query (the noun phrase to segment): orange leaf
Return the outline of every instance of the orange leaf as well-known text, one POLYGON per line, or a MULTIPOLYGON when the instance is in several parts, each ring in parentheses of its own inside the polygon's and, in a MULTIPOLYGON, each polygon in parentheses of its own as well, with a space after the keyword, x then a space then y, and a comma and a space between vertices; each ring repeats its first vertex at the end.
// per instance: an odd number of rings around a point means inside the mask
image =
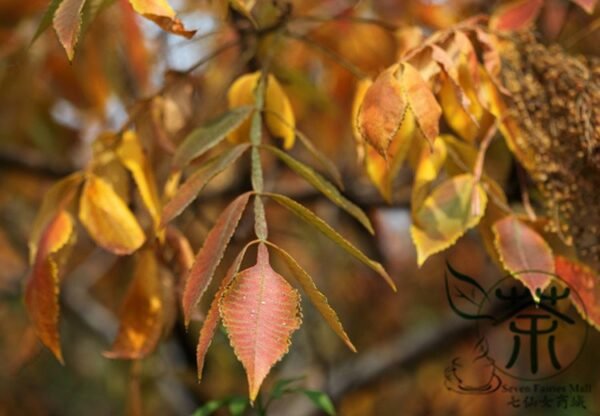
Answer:
POLYGON ((53 26, 61 44, 64 48, 67 54, 68 59, 72 61, 74 54, 74 50, 77 43, 81 27, 82 15, 82 11, 86 0, 63 0, 55 12, 53 19, 53 26))
POLYGON ((397 131, 404 119, 408 104, 401 84, 396 75, 400 65, 395 64, 384 71, 379 75, 365 93, 358 114, 358 128, 365 141, 373 146, 382 157, 387 158, 388 148, 397 131))
POLYGON ((417 126, 427 141, 432 145, 439 132, 439 121, 441 114, 441 108, 429 86, 416 69, 408 63, 402 64, 402 85, 405 91, 409 107, 415 118, 417 126))
POLYGON ((152 250, 146 249, 139 254, 133 278, 125 297, 120 314, 120 325, 118 334, 110 350, 102 354, 108 358, 135 359, 143 358, 153 351, 160 337, 163 324, 163 317, 164 303, 162 297, 159 265, 152 250))
POLYGON ((222 296, 228 286, 238 272, 245 254, 247 250, 253 242, 249 243, 240 251, 224 277, 218 290, 213 299, 205 318, 204 322, 200 331, 196 354, 197 358, 198 377, 201 381, 206 353, 211 343, 220 318, 219 313, 219 303, 222 296))
POLYGON ((192 267, 187 276, 182 301, 185 324, 188 325, 192 314, 192 310, 199 301, 209 284, 230 240, 234 233, 238 223, 248 202, 251 192, 247 192, 238 197, 222 212, 213 228, 209 232, 202 247, 199 251, 192 267))
POLYGON ((174 11, 166 0, 128 0, 137 13, 154 22, 163 29, 174 34, 183 36, 189 39, 193 37, 196 31, 194 30, 186 30, 181 21, 177 19, 174 11))
POLYGON ((55 256, 70 240, 73 233, 73 221, 71 215, 62 209, 51 220, 45 228, 41 236, 33 267, 25 288, 25 304, 39 338, 53 353, 58 360, 63 364, 63 359, 60 344, 60 338, 58 330, 59 309, 58 296, 59 288, 58 271, 58 262, 55 256))
POLYGON ((536 232, 514 216, 510 215, 498 221, 492 226, 495 237, 495 245, 504 268, 516 278, 522 281, 530 291, 534 299, 538 300, 537 290, 543 291, 551 280, 551 275, 555 271, 553 254, 551 249, 544 239, 536 232))
POLYGON ((516 31, 529 28, 537 18, 543 5, 543 0, 518 0, 499 8, 494 13, 490 21, 490 27, 493 29, 503 31, 516 31))
POLYGON ((576 295, 571 295, 571 300, 574 305, 583 318, 587 320, 591 325, 600 331, 600 276, 587 266, 574 260, 561 256, 555 256, 555 264, 556 274, 566 282, 576 293, 576 295))
POLYGON ((246 370, 249 386, 250 401, 254 401, 264 379, 274 364, 286 354, 289 349, 291 334, 301 326, 301 315, 300 296, 283 277, 278 274, 270 267, 268 249, 261 243, 258 249, 257 264, 239 273, 222 296, 220 304, 220 313, 234 351, 246 370))
POLYGON ((116 194, 111 185, 96 175, 90 174, 84 186, 80 199, 79 216, 80 220, 96 243, 106 249, 118 255, 130 254, 139 248, 145 241, 145 236, 136 219, 123 200, 116 194))

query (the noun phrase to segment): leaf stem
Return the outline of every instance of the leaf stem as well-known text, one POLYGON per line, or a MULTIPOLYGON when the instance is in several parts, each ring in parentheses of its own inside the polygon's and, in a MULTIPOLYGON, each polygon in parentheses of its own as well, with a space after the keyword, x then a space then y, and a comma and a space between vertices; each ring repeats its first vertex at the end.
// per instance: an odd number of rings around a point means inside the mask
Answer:
POLYGON ((485 157, 488 148, 497 131, 497 124, 495 121, 488 129, 483 139, 482 139, 477 157, 474 167, 474 174, 475 178, 479 181, 483 173, 483 169, 485 157))

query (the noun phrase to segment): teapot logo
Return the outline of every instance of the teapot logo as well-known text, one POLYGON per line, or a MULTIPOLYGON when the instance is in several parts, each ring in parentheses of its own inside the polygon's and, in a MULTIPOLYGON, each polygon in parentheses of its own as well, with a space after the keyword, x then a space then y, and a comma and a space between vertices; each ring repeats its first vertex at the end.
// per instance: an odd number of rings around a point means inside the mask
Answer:
POLYGON ((536 291, 537 302, 526 287, 516 278, 518 274, 505 277, 486 290, 473 278, 460 272, 447 263, 445 278, 446 295, 451 308, 460 318, 477 321, 478 340, 472 351, 454 359, 446 370, 445 381, 447 389, 466 394, 486 394, 497 390, 501 384, 499 373, 519 380, 536 381, 551 378, 565 371, 577 358, 582 351, 587 338, 588 327, 571 305, 571 299, 581 300, 578 294, 556 275, 551 275, 552 283, 543 291, 536 291))

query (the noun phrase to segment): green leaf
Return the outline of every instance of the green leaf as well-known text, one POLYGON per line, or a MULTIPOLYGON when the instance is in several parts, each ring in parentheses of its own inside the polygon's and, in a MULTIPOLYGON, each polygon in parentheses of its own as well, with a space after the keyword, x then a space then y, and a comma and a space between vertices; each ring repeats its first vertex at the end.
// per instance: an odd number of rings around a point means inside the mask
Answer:
POLYGON ((312 303, 322 316, 330 327, 344 342, 354 353, 357 350, 350 340, 341 323, 335 311, 329 304, 326 297, 317 288, 312 278, 295 260, 290 254, 275 244, 266 242, 273 248, 279 252, 290 269, 295 279, 305 292, 312 303))
MULTIPOLYGON (((281 379, 276 382, 271 391, 270 396, 274 399, 278 399, 282 397, 286 393, 292 391, 296 389, 289 389, 288 386, 298 382, 304 380, 305 377, 296 377, 292 378, 281 379)), ((275 248, 277 247, 272 246, 275 248)))
POLYGON ((174 162, 176 166, 181 167, 185 165, 195 158, 201 155, 221 142, 229 133, 237 128, 249 115, 252 109, 250 106, 243 106, 228 111, 217 118, 210 121, 205 125, 196 129, 189 134, 178 148, 174 156, 174 162))
POLYGON ((39 37, 52 23, 53 18, 56 11, 59 6, 63 0, 52 0, 45 12, 30 43, 31 46, 39 37))
POLYGON ((226 400, 211 400, 195 411, 192 416, 209 416, 222 407, 226 404, 226 400))
POLYGON ((165 205, 162 215, 162 226, 171 221, 181 213, 196 197, 201 190, 216 176, 237 160, 249 147, 249 144, 244 143, 227 150, 209 161, 192 174, 188 179, 178 190, 171 200, 165 205))
POLYGON ((248 399, 243 397, 236 397, 229 399, 228 407, 229 413, 230 411, 231 416, 238 416, 243 415, 249 403, 248 399))
POLYGON ((313 226, 347 252, 380 275, 395 292, 397 290, 395 285, 391 278, 381 264, 369 258, 357 248, 343 237, 328 224, 308 209, 295 201, 283 195, 271 193, 264 193, 263 195, 268 196, 309 224, 313 226))
POLYGON ((343 209, 355 218, 372 234, 375 234, 372 225, 369 219, 366 215, 360 208, 343 196, 337 188, 318 173, 310 167, 301 162, 275 147, 265 144, 264 148, 270 151, 274 154, 281 160, 291 169, 301 176, 314 187, 321 192, 335 204, 339 207, 343 209))
POLYGON ((329 415, 333 416, 336 415, 336 411, 332 402, 328 395, 324 393, 319 391, 307 390, 302 390, 303 394, 305 394, 318 408, 322 410, 329 415))

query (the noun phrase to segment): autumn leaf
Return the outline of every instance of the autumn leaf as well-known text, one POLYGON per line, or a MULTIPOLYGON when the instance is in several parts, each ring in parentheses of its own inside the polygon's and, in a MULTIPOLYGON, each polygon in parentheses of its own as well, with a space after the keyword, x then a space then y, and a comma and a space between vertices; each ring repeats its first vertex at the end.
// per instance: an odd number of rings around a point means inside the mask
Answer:
POLYGON ((413 223, 410 230, 412 238, 417 250, 418 263, 420 267, 431 255, 446 249, 456 242, 466 231, 477 225, 484 214, 487 202, 487 196, 481 185, 472 174, 462 174, 451 178, 445 181, 433 190, 413 217, 413 223))
POLYGON ((116 194, 111 185, 96 175, 90 174, 86 180, 80 199, 79 219, 95 242, 102 247, 118 255, 130 254, 139 248, 145 242, 145 235, 133 214, 121 198, 116 194))
POLYGON ((270 193, 263 194, 271 198, 297 216, 318 230, 334 242, 348 253, 380 275, 393 290, 396 291, 396 287, 393 281, 381 264, 368 258, 365 254, 343 237, 328 224, 304 206, 289 198, 283 195, 270 193))
POLYGON ((428 85, 415 68, 407 63, 402 63, 402 84, 405 91, 410 111, 413 113, 418 127, 426 140, 432 145, 439 133, 439 120, 441 116, 441 109, 433 93, 428 85))
POLYGON ((501 31, 516 31, 529 28, 537 18, 543 6, 543 0, 516 0, 497 9, 492 16, 490 20, 490 28, 501 31))
POLYGON ((30 263, 33 263, 37 253, 37 246, 44 230, 50 221, 55 217, 57 213, 63 210, 75 196, 80 184, 84 181, 84 176, 80 172, 76 172, 60 180, 53 185, 44 196, 41 206, 33 223, 28 242, 30 263))
POLYGON ((280 360, 288 351, 292 334, 301 326, 301 313, 300 296, 283 277, 276 273, 270 266, 267 247, 261 243, 258 248, 257 262, 255 266, 244 270, 237 275, 222 296, 219 307, 220 313, 234 351, 246 370, 249 387, 249 395, 252 402, 256 399, 260 386, 274 364, 280 360))
POLYGON ((600 330, 600 276, 588 266, 575 260, 562 256, 555 256, 555 272, 557 276, 564 280, 575 293, 570 296, 572 302, 580 314, 591 325, 598 330, 600 330))
POLYGON ((25 289, 25 304, 38 336, 41 340, 53 353, 60 362, 64 363, 61 350, 58 326, 59 314, 59 304, 58 300, 59 288, 59 263, 57 256, 59 252, 72 238, 74 225, 72 217, 67 211, 61 210, 48 222, 41 235, 32 269, 27 281, 25 289))
POLYGON ((207 313, 200 331, 196 354, 197 359, 198 375, 199 382, 202 378, 202 375, 206 353, 211 343, 220 318, 219 311, 219 303, 224 292, 238 272, 246 252, 249 247, 256 242, 250 242, 240 251, 226 273, 215 295, 207 313))
POLYGON ((53 19, 53 26, 57 34, 59 40, 66 52, 69 60, 73 59, 75 49, 81 28, 82 20, 82 11, 86 0, 62 0, 62 1, 55 11, 53 19))
POLYGON ((517 279, 522 281, 529 290, 535 300, 539 301, 538 290, 542 291, 550 282, 555 269, 553 253, 546 241, 535 231, 513 215, 509 215, 493 224, 493 230, 495 237, 495 245, 504 268, 517 279))
POLYGON ((408 104, 402 85, 396 74, 400 67, 398 63, 382 72, 368 88, 365 93, 357 117, 358 130, 363 139, 372 146, 382 157, 387 158, 387 150, 404 119, 408 104))
POLYGON ((174 165, 182 167, 195 158, 200 156, 221 142, 225 137, 233 132, 248 119, 252 109, 250 106, 239 106, 223 114, 191 132, 184 140, 178 148, 174 157, 174 165))
POLYGON ((131 173, 137 186, 141 196, 154 222, 155 230, 157 230, 160 222, 160 209, 161 205, 152 168, 147 158, 141 143, 136 133, 130 130, 124 133, 118 148, 117 153, 122 163, 131 173))
POLYGON ((279 253, 292 273, 293 276, 310 300, 313 305, 322 316, 330 327, 348 347, 352 352, 358 352, 350 340, 341 323, 334 309, 329 304, 326 297, 317 288, 312 278, 296 261, 291 255, 277 245, 271 243, 267 243, 279 253))
POLYGON ((412 189, 411 200, 411 211, 413 216, 416 216, 430 192, 431 185, 438 175, 446 160, 447 154, 446 146, 444 140, 439 140, 434 143, 433 150, 423 146, 415 172, 415 177, 412 189))
POLYGON ((240 144, 222 153, 204 164, 185 181, 165 206, 162 215, 162 225, 166 224, 175 218, 195 199, 200 191, 216 176, 232 164, 249 148, 250 144, 240 144))
POLYGON ((199 251, 196 257, 193 265, 187 276, 182 301, 185 325, 188 325, 191 318, 193 308, 198 303, 209 284, 231 238, 233 235, 249 199, 252 194, 251 192, 247 192, 236 198, 221 214, 207 236, 202 247, 199 251))
POLYGON ((103 353, 106 358, 135 359, 140 359, 145 357, 155 349, 157 343, 160 338, 163 325, 163 317, 164 303, 162 297, 159 265, 152 249, 144 249, 139 253, 133 277, 124 299, 119 316, 120 325, 117 336, 110 350, 103 353))
MULTIPOLYGON (((264 100, 265 122, 268 130, 273 136, 283 140, 283 148, 290 149, 293 145, 295 141, 295 118, 291 104, 285 92, 275 77, 271 74, 268 74, 264 100)), ((229 89, 228 94, 228 98, 229 108, 236 108, 240 106, 255 105, 254 92, 258 84, 261 73, 258 71, 253 73, 243 75, 236 79, 229 89)), ((247 120, 229 135, 229 140, 234 143, 240 143, 249 140, 250 120, 247 120)))
POLYGON ((154 22, 163 29, 174 34, 183 36, 189 39, 193 37, 197 30, 186 30, 181 21, 176 16, 174 11, 167 1, 168 0, 128 0, 136 12, 146 18, 154 22))

